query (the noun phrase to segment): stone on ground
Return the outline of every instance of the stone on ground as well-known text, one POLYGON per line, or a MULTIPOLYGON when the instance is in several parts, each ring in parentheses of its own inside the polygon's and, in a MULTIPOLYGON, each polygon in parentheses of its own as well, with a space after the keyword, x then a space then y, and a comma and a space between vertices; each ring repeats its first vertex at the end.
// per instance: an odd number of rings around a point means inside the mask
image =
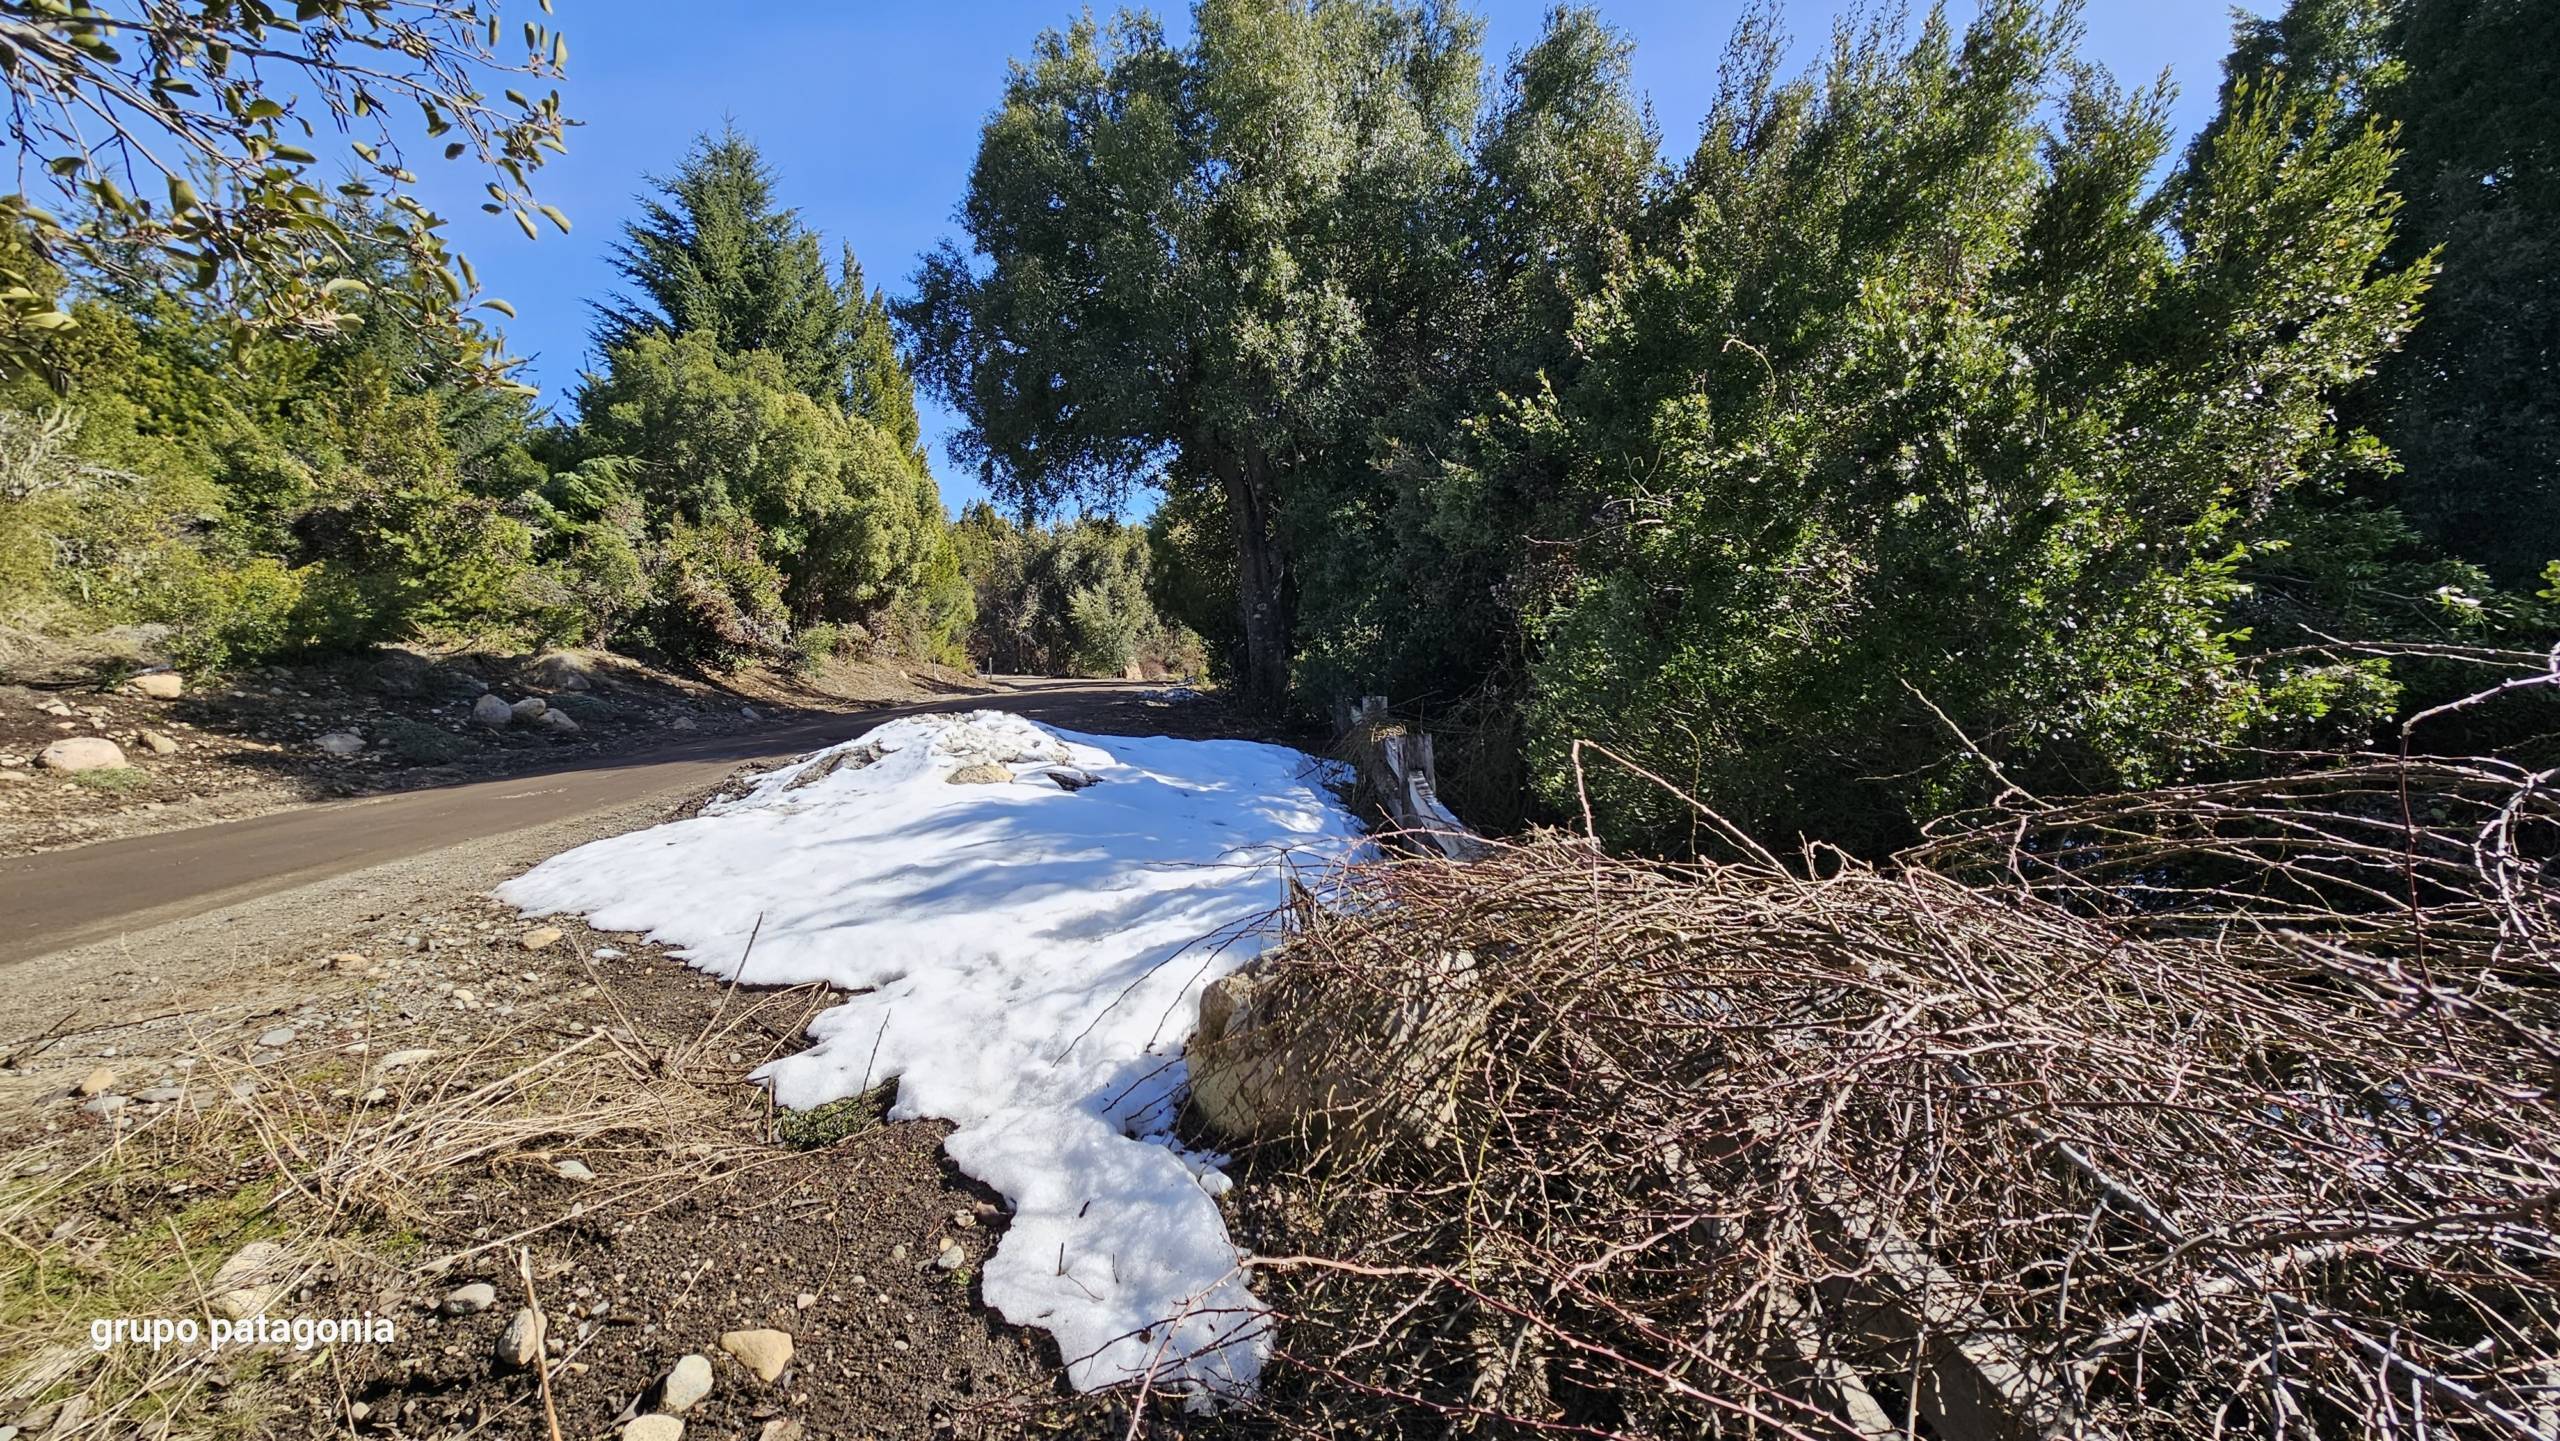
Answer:
POLYGON ((748 1329, 726 1332, 720 1338, 719 1346, 762 1380, 769 1383, 776 1379, 788 1365, 793 1355, 793 1339, 788 1333, 771 1329, 748 1329))
POLYGON ((620 1433, 621 1441, 681 1441, 685 1431, 684 1423, 676 1417, 662 1414, 649 1414, 637 1417, 625 1424, 620 1433))
POLYGON ((698 1352, 681 1357, 661 1384, 660 1409, 675 1416, 683 1414, 713 1391, 714 1373, 709 1359, 698 1352))
POLYGON ((113 1069, 99 1065, 86 1074, 74 1089, 80 1097, 91 1097, 111 1090, 117 1081, 118 1075, 113 1069))
POLYGON ((494 728, 502 728, 510 724, 514 718, 513 710, 505 700, 493 693, 481 695, 472 706, 472 718, 482 725, 494 728))
POLYGON ((319 736, 314 743, 317 748, 327 754, 338 757, 349 757, 361 753, 367 744, 362 736, 349 731, 333 731, 319 736))
POLYGON ((447 1315, 469 1315, 488 1310, 495 1304, 496 1294, 494 1286, 486 1282, 472 1282, 456 1288, 447 1294, 442 1303, 442 1308, 447 1315))
POLYGON ((494 1360, 501 1369, 526 1369, 531 1367, 541 1355, 545 1328, 542 1316, 531 1308, 520 1308, 498 1340, 494 1360))
POLYGON ((38 764, 48 769, 72 773, 125 767, 127 762, 122 750, 114 743, 101 737, 73 737, 57 741, 45 747, 38 757, 38 764))
POLYGON ((1013 782, 1014 778, 1012 771, 1004 765, 981 762, 960 767, 952 772, 948 779, 950 784, 1001 784, 1013 782))
POLYGON ((128 683, 130 688, 141 695, 156 699, 176 699, 184 693, 183 677, 172 671, 155 671, 134 676, 128 683))
POLYGON ((575 733, 581 729, 580 724, 567 712, 556 709, 546 709, 538 718, 538 722, 543 728, 562 733, 575 733))
POLYGON ((520 722, 532 722, 540 719, 548 710, 548 703, 540 697, 529 696, 518 700, 509 708, 513 719, 520 722))
POLYGON ((563 936, 562 929, 552 926, 540 926, 527 931, 519 939, 526 950, 537 951, 545 949, 559 942, 563 936))
POLYGON ((274 1241, 259 1241, 248 1244, 232 1255, 215 1273, 209 1288, 212 1309, 225 1318, 239 1320, 262 1314, 273 1305, 294 1266, 293 1254, 284 1246, 274 1241))
POLYGON ((181 749, 179 742, 159 730, 145 729, 139 732, 138 738, 141 744, 155 755, 165 756, 175 754, 181 749))

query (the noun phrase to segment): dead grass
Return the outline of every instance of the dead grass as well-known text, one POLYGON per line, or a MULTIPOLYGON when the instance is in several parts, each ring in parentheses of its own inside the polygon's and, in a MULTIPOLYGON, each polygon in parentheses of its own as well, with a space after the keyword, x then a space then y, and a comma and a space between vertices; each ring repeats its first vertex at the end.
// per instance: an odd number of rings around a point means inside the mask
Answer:
POLYGON ((621 1010, 604 990, 611 1023, 568 1026, 553 1018, 494 1026, 466 1046, 395 1068, 382 1064, 403 1042, 390 1034, 260 1067, 209 1043, 195 1048, 183 1100, 127 1109, 128 1123, 77 1126, 25 1148, 0 1195, 0 1421, 49 1402, 95 1433, 189 1438, 273 1434, 283 1409, 333 1385, 330 1352, 264 1348, 212 1356, 200 1345, 90 1347, 93 1318, 193 1317, 208 1331, 224 1304, 213 1279, 226 1260, 254 1241, 286 1248, 270 1314, 344 1315, 356 1299, 418 1296, 463 1263, 529 1264, 529 1248, 560 1225, 669 1207, 780 1157, 768 1108, 728 1057, 751 1033, 770 1050, 797 1033, 817 999, 813 990, 724 997, 700 1027, 673 1035, 621 1010), (497 1236, 455 1232, 455 1193, 495 1188, 550 1197, 530 1222, 497 1236), (602 1179, 572 1189, 552 1168, 575 1157, 602 1179))

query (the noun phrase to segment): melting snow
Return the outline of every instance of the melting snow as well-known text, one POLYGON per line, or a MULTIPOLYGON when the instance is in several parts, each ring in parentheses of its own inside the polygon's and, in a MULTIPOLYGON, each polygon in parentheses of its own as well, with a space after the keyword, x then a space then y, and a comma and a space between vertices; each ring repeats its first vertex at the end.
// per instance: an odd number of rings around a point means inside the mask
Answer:
POLYGON ((1255 943, 1242 928, 1283 902, 1286 865, 1323 866, 1356 844, 1356 823, 1328 793, 1324 765, 1288 748, 1243 742, 1088 736, 1054 731, 1000 711, 902 719, 763 775, 697 817, 579 847, 500 887, 499 896, 531 913, 582 912, 600 929, 645 932, 703 971, 756 984, 826 983, 862 992, 815 1018, 810 1049, 755 1071, 785 1106, 806 1109, 897 1077, 894 1118, 943 1117, 958 1124, 945 1147, 960 1169, 1003 1192, 1015 1213, 981 1280, 986 1301, 1011 1321, 1052 1331, 1080 1390, 1143 1377, 1206 1396, 1251 1388, 1269 1347, 1213 1197, 1227 1185, 1213 1157, 1187 1151, 1167 1131, 1185 1079, 1179 1046, 1194 1024, 1199 989, 1247 960, 1255 943), (953 773, 993 765, 1014 773, 1012 784, 951 783, 953 773))

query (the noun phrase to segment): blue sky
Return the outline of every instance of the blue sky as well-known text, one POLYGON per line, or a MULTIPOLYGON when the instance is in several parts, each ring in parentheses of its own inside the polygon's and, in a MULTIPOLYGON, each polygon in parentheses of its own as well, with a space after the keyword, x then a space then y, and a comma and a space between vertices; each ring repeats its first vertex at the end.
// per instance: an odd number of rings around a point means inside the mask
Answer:
MULTIPOLYGON (((478 182, 458 167, 424 165, 422 195, 453 218, 453 238, 472 255, 488 292, 512 302, 520 317, 507 328, 513 352, 532 358, 528 378, 561 402, 587 363, 588 302, 613 284, 605 255, 647 174, 671 170, 695 134, 732 118, 781 172, 784 198, 830 239, 851 241, 874 283, 900 292, 921 255, 949 232, 984 117, 999 97, 1008 59, 1026 52, 1035 35, 1076 15, 1073 0, 851 0, 704 8, 697 0, 555 0, 556 21, 573 48, 565 105, 584 125, 537 179, 542 198, 567 212, 575 229, 528 243, 510 222, 476 210, 478 182)), ((2169 72, 2182 90, 2175 119, 2189 133, 2209 111, 2231 25, 2230 0, 2087 0, 2087 52, 2129 83, 2169 72)), ((1653 105, 1669 152, 1685 152, 1710 99, 1717 63, 1743 0, 1599 0, 1604 15, 1636 40, 1636 80, 1653 105)), ((1552 0, 1478 0, 1490 56, 1503 57, 1534 39, 1552 0)), ((958 421, 928 403, 926 422, 945 499, 955 510, 980 491, 941 447, 958 421)), ((1836 0, 1788 0, 1786 14, 1801 56, 1828 33, 1836 0)), ((1178 21, 1183 5, 1156 7, 1178 21)))

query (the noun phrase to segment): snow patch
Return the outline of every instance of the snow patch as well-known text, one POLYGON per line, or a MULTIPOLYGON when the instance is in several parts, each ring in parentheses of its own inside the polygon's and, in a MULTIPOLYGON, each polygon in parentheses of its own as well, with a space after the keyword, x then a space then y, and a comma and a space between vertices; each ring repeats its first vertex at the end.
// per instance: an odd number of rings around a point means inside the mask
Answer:
POLYGON ((959 1168, 1004 1193, 1015 1215, 982 1277, 983 1295, 1007 1320, 1052 1331, 1079 1390, 1143 1378, 1208 1399, 1251 1390, 1268 1350, 1263 1321, 1213 1199, 1227 1184, 1215 1157, 1186 1151, 1168 1130, 1186 1080, 1180 1049, 1196 1020, 1199 990, 1249 959, 1258 942, 1245 927, 1281 904, 1289 866, 1324 867, 1358 844, 1358 825, 1327 789, 1333 767, 1289 748, 1254 743, 1073 735, 997 711, 902 719, 764 774, 696 817, 593 843, 548 860, 497 893, 530 914, 581 912, 600 929, 642 931, 706 972, 758 984, 826 983, 860 993, 815 1017, 811 1049, 755 1071, 783 1105, 804 1110, 897 1077, 893 1116, 957 1122, 945 1148, 959 1168), (981 765, 1012 769, 1019 783, 951 784, 953 773, 981 765), (1073 791, 1051 781, 1064 768, 1092 778, 1073 791))

